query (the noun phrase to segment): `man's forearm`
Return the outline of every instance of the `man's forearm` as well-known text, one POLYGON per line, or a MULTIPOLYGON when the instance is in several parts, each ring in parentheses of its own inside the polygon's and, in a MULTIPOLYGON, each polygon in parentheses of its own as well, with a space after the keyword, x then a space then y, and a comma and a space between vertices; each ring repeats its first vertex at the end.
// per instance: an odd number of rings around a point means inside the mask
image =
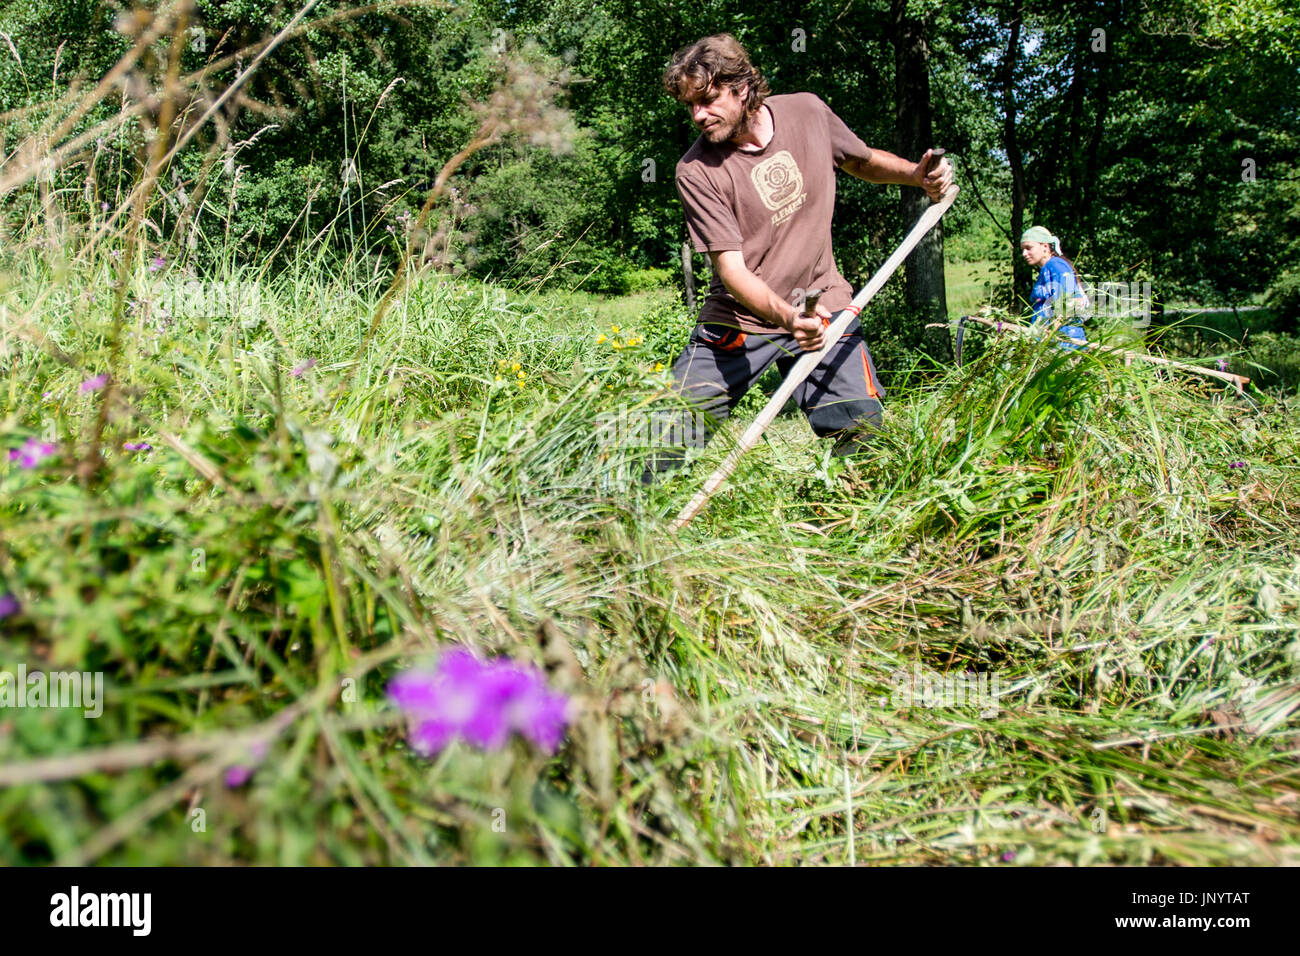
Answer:
POLYGON ((872 183, 916 186, 920 185, 917 176, 917 164, 883 150, 871 149, 868 158, 864 160, 855 157, 847 160, 840 168, 856 177, 872 183))
POLYGON ((795 310, 793 304, 777 295, 763 280, 754 274, 745 266, 734 261, 720 261, 714 265, 725 287, 743 306, 756 316, 787 330, 792 330, 791 320, 795 310))

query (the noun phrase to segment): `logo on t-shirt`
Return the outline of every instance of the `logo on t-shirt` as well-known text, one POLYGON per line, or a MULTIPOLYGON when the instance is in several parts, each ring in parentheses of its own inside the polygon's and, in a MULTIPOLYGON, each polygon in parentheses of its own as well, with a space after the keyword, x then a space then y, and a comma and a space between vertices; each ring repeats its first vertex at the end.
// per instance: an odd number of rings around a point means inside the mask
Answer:
POLYGON ((802 204, 803 192, 803 178, 795 159, 788 150, 782 150, 755 166, 751 172, 751 179, 762 201, 767 208, 778 213, 773 218, 774 224, 787 218, 802 204))

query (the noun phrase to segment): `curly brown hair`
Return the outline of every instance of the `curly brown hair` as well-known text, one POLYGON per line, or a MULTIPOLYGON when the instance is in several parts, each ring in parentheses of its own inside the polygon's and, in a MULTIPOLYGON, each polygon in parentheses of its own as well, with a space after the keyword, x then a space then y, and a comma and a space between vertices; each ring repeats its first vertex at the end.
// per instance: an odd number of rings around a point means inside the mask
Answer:
POLYGON ((679 102, 687 103, 714 86, 725 86, 738 93, 742 87, 746 88, 745 108, 750 114, 759 108, 769 93, 768 85, 757 69, 753 66, 745 49, 731 34, 723 33, 704 38, 677 51, 663 77, 663 84, 667 93, 679 102))

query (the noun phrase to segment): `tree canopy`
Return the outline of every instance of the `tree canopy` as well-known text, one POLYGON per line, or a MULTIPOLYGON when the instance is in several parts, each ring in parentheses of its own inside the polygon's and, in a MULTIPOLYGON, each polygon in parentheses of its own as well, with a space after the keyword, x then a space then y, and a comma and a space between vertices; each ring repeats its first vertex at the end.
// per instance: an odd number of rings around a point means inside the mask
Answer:
MULTIPOLYGON (((1083 272, 1115 280, 1153 279, 1164 296, 1234 304, 1266 291, 1292 302, 1300 273, 1300 194, 1294 169, 1300 102, 1300 12, 1278 0, 1184 0, 1155 9, 1142 2, 1006 0, 993 4, 900 0, 841 4, 818 0, 760 7, 738 1, 608 0, 316 3, 307 12, 269 0, 201 0, 181 7, 173 33, 140 39, 146 21, 106 4, 79 0, 53 7, 18 1, 0 11, 7 56, 0 58, 0 108, 10 170, 22 144, 38 143, 59 160, 49 177, 6 180, 5 207, 16 216, 61 193, 69 216, 91 219, 141 175, 169 64, 177 59, 176 110, 184 119, 216 106, 212 119, 168 165, 152 238, 186 243, 196 263, 279 254, 319 239, 356 258, 393 255, 443 165, 469 142, 494 91, 522 83, 542 84, 557 116, 535 118, 472 153, 455 172, 440 225, 421 238, 426 261, 437 268, 529 282, 560 276, 590 289, 620 291, 637 269, 679 269, 683 221, 672 181, 674 164, 695 137, 683 111, 662 92, 659 78, 674 49, 712 32, 731 31, 746 45, 775 92, 817 92, 871 146, 915 154, 924 136, 947 149, 970 196, 947 222, 948 235, 1022 270, 1013 242, 1029 223, 1049 224, 1083 272), (148 54, 87 109, 77 105, 128 48, 147 41, 148 54), (236 95, 216 104, 216 93, 248 71, 236 95), (127 124, 105 122, 133 104, 140 107, 127 124), (268 42, 291 23, 291 33, 268 50, 268 42)), ((860 280, 898 239, 909 215, 896 190, 841 178, 836 218, 836 251, 845 274, 860 280)))

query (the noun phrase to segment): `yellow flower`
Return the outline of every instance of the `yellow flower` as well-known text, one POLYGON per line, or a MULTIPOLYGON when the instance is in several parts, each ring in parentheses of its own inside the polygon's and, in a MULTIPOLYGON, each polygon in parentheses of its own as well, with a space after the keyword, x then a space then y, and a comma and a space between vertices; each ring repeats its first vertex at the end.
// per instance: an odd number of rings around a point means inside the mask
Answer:
POLYGON ((620 329, 619 325, 611 325, 611 332, 615 334, 619 333, 620 329))
POLYGON ((655 372, 662 372, 664 368, 663 362, 657 362, 652 370, 655 372))
POLYGON ((498 361, 498 368, 504 369, 506 367, 507 363, 505 359, 503 359, 498 361))
POLYGON ((596 344, 603 344, 607 339, 606 335, 602 334, 596 338, 596 344))
POLYGON ((526 384, 524 378, 516 379, 516 385, 521 388, 526 384))
POLYGON ((519 362, 514 362, 511 366, 511 371, 519 372, 521 365, 519 362))
POLYGON ((499 375, 495 377, 495 381, 496 383, 500 383, 504 381, 503 377, 499 375))
POLYGON ((526 373, 522 371, 517 371, 517 379, 522 380, 526 378, 526 373))
POLYGON ((616 338, 612 343, 612 347, 616 350, 620 350, 624 347, 616 338))

